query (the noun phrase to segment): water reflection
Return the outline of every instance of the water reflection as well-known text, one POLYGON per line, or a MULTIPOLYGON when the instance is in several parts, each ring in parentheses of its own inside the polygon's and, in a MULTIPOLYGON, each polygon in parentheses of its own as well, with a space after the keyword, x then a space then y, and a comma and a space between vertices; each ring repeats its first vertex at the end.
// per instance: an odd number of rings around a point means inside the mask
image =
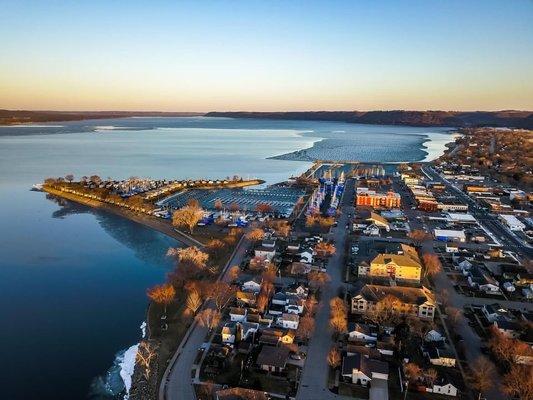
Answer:
POLYGON ((60 208, 52 213, 52 217, 58 219, 62 219, 72 215, 85 214, 90 214, 94 215, 97 222, 112 238, 130 249, 134 252, 136 258, 144 262, 158 266, 163 265, 171 267, 172 263, 165 255, 168 247, 176 247, 180 245, 176 240, 158 232, 156 232, 137 223, 102 210, 94 209, 53 195, 47 194, 46 198, 51 201, 57 204, 60 208))

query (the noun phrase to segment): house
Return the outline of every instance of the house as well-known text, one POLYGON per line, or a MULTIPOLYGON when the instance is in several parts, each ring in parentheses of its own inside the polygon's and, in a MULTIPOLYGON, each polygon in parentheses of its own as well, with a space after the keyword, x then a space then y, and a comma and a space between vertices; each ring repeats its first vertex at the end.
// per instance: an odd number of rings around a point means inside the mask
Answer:
POLYGON ((255 277, 245 282, 241 285, 241 290, 248 292, 259 293, 261 288, 261 278, 259 277, 255 277))
POLYGON ((442 334, 435 330, 430 330, 425 336, 424 338, 426 342, 441 342, 445 341, 445 337, 442 334))
POLYGON ((298 284, 293 284, 287 288, 285 293, 289 296, 295 296, 304 299, 308 297, 309 292, 309 288, 305 287, 304 285, 298 284))
POLYGON ((426 390, 427 392, 446 395, 455 397, 457 395, 458 389, 448 378, 440 377, 434 382, 432 387, 427 387, 426 390))
POLYGON ((500 292, 499 283, 493 278, 476 266, 470 269, 470 273, 467 279, 470 286, 476 288, 481 291, 488 293, 496 293, 500 292))
POLYGON ((263 345, 262 349, 257 358, 256 362, 260 368, 266 371, 273 372, 281 372, 285 369, 287 361, 290 351, 286 346, 282 346, 276 347, 267 345, 263 345))
POLYGON ((393 336, 387 336, 382 338, 382 339, 377 341, 375 349, 381 354, 387 356, 393 356, 396 347, 393 336))
POLYGON ((274 239, 266 239, 262 240, 262 247, 267 248, 274 249, 276 246, 276 240, 274 239))
POLYGON ((428 357, 431 364, 440 366, 453 367, 456 365, 456 359, 453 353, 448 347, 440 348, 434 347, 430 347, 425 351, 425 355, 428 357))
POLYGON ((381 379, 388 380, 389 367, 388 363, 369 358, 362 354, 357 352, 353 354, 344 356, 342 363, 342 368, 341 372, 342 376, 348 379, 355 384, 359 384, 366 387, 372 379, 381 379))
POLYGON ((275 247, 266 247, 262 244, 261 246, 255 249, 254 248, 254 253, 255 257, 260 257, 270 261, 275 257, 276 251, 275 247))
POLYGON ((236 294, 236 299, 238 303, 242 304, 251 305, 255 305, 256 301, 257 293, 253 292, 237 291, 236 294))
POLYGON ((380 229, 385 229, 388 233, 390 230, 390 225, 386 219, 377 213, 371 212, 370 217, 365 220, 368 221, 372 226, 372 224, 376 226, 380 229))
POLYGON ((371 224, 364 229, 363 234, 369 236, 379 236, 380 232, 380 230, 378 226, 374 224, 371 224))
POLYGON ((348 329, 348 339, 352 341, 355 340, 363 340, 366 342, 377 342, 377 334, 372 332, 370 328, 367 324, 357 323, 350 323, 348 329))
POLYGON ((307 275, 311 270, 311 264, 310 264, 303 262, 292 262, 290 266, 290 273, 293 275, 307 275))
POLYGON ((450 243, 446 243, 445 249, 447 253, 455 253, 459 252, 459 247, 456 245, 458 244, 450 243))
POLYGON ((492 304, 484 304, 481 310, 482 312, 489 322, 495 322, 498 318, 508 314, 508 311, 500 306, 497 302, 492 304))
POLYGON ((498 317, 493 323, 500 333, 506 337, 511 338, 517 338, 521 335, 522 331, 522 326, 518 321, 510 320, 502 317, 498 317))
POLYGON ((272 304, 285 306, 287 304, 288 298, 286 294, 282 292, 276 292, 272 298, 271 303, 272 304))
POLYGON ((233 344, 247 339, 258 331, 259 327, 259 323, 237 322, 239 323, 228 322, 223 326, 221 333, 222 338, 222 342, 226 344, 233 344))
POLYGON ((386 298, 393 301, 391 305, 399 314, 406 315, 413 315, 426 320, 431 320, 434 318, 436 305, 434 296, 430 290, 424 287, 420 288, 372 285, 366 284, 355 293, 351 301, 351 311, 355 314, 365 314, 375 309, 378 304, 386 298))
POLYGON ((247 310, 243 308, 233 307, 231 307, 229 313, 231 322, 244 322, 246 319, 247 310))
POLYGON ((313 252, 309 250, 305 250, 307 251, 304 251, 299 254, 300 258, 300 262, 311 264, 313 263, 313 252))
POLYGON ((222 338, 222 342, 226 344, 231 344, 235 343, 236 335, 236 328, 235 324, 231 323, 226 323, 223 327, 221 333, 222 338))
POLYGON ((299 316, 295 314, 286 313, 282 313, 282 314, 277 320, 277 324, 287 329, 292 329, 296 330, 298 328, 299 322, 299 316))

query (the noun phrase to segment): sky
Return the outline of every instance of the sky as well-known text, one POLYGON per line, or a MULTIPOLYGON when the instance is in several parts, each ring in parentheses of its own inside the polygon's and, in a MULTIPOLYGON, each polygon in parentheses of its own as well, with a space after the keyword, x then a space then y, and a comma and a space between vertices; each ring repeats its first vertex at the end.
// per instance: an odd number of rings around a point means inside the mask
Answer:
POLYGON ((0 1, 0 108, 45 110, 249 111, 364 110, 409 109, 414 110, 492 110, 510 109, 533 110, 533 0, 518 0, 322 1, 133 1, 0 1))

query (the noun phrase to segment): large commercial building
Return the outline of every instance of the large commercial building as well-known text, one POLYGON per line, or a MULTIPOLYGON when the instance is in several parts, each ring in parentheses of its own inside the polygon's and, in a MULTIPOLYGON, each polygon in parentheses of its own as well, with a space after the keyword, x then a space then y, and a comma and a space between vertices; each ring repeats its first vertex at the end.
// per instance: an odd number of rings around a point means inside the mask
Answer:
POLYGON ((390 209, 395 208, 401 208, 401 197, 399 193, 394 192, 390 191, 386 193, 381 193, 371 190, 359 190, 364 188, 358 188, 357 192, 356 201, 356 206, 370 206, 374 208, 386 208, 390 209))
POLYGON ((436 240, 448 242, 449 241, 462 242, 466 242, 466 236, 464 231, 462 230, 449 230, 435 229, 434 231, 434 235, 436 240))
POLYGON ((384 307, 392 307, 398 314, 415 316, 421 319, 430 320, 434 319, 436 304, 434 296, 430 290, 424 287, 419 288, 392 286, 369 285, 365 285, 351 298, 351 311, 355 314, 365 314, 370 313, 377 309, 379 310, 378 304, 382 303, 384 307))
POLYGON ((503 214, 499 216, 500 220, 511 230, 514 231, 523 231, 526 227, 524 223, 517 219, 514 215, 509 215, 503 214))

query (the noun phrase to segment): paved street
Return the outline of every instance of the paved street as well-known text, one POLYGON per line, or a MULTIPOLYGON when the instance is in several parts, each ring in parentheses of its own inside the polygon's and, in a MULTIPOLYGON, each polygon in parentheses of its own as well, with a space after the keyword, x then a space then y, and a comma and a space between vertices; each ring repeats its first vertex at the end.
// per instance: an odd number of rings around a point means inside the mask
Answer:
POLYGON ((423 172, 432 179, 438 181, 445 183, 462 201, 469 205, 469 212, 486 228, 487 228, 506 249, 520 254, 524 257, 529 259, 533 258, 533 249, 526 245, 505 228, 500 222, 487 211, 482 209, 475 201, 466 194, 457 188, 448 181, 439 175, 432 167, 427 166, 422 168, 423 172))
POLYGON ((321 297, 321 306, 318 310, 315 318, 316 324, 315 332, 309 344, 306 363, 302 375, 297 400, 317 400, 338 399, 343 398, 329 391, 327 381, 329 367, 327 363, 327 354, 334 343, 331 336, 331 332, 328 327, 330 310, 329 301, 338 294, 338 289, 343 285, 344 249, 347 233, 345 226, 348 221, 348 214, 354 212, 353 204, 354 188, 354 183, 351 179, 346 182, 345 193, 341 207, 342 213, 337 227, 332 229, 331 236, 335 243, 337 251, 328 263, 328 273, 331 277, 331 282, 323 289, 321 297))
MULTIPOLYGON (((202 327, 197 324, 191 326, 191 332, 186 343, 182 345, 181 351, 174 363, 167 380, 166 384, 162 383, 162 388, 159 395, 159 400, 192 400, 196 398, 192 383, 191 372, 196 356, 198 350, 202 345, 207 334, 207 329, 202 327)), ((239 265, 243 259, 249 243, 244 238, 228 266, 239 265)), ((228 279, 227 269, 221 279, 225 281, 229 280, 228 279)), ((205 306, 209 307, 209 303, 205 306)))

